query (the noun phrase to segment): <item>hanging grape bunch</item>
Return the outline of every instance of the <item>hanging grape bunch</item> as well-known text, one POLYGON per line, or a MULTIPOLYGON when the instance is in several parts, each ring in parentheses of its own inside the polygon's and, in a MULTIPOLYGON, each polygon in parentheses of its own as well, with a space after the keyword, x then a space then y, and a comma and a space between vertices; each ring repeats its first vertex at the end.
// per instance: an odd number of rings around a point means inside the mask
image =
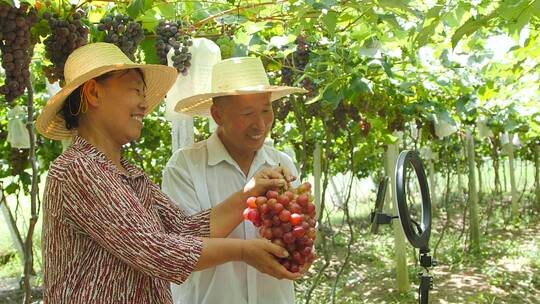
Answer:
MULTIPOLYGON (((305 35, 301 35, 296 38, 297 49, 295 53, 295 64, 299 70, 304 71, 308 63, 309 59, 310 49, 310 45, 307 41, 305 35)), ((306 76, 301 82, 303 87, 310 92, 314 92, 315 88, 313 83, 311 79, 306 76)))
POLYGON ((363 137, 367 137, 369 134, 371 128, 371 124, 367 119, 366 117, 360 115, 358 124, 360 131, 360 132, 363 137))
MULTIPOLYGON (((282 77, 281 82, 285 85, 291 86, 295 82, 293 70, 290 67, 303 72, 309 61, 310 47, 312 46, 308 43, 305 35, 299 35, 296 39, 297 49, 293 54, 289 55, 286 61, 286 67, 281 68, 281 73, 282 77)), ((304 77, 301 82, 301 84, 305 89, 309 91, 308 96, 313 96, 315 89, 315 87, 311 79, 304 77)))
POLYGON ((144 38, 144 32, 140 22, 134 22, 131 17, 120 14, 116 15, 109 14, 100 20, 97 30, 105 32, 106 35, 104 41, 110 43, 112 43, 119 47, 132 61, 135 61, 135 53, 140 43, 144 38))
POLYGON ((392 121, 390 122, 389 127, 390 131, 403 131, 404 127, 404 120, 403 116, 399 113, 397 113, 392 121))
POLYGON ((338 127, 342 129, 346 129, 348 120, 349 120, 348 115, 347 117, 348 112, 346 106, 345 106, 343 101, 341 101, 338 105, 334 111, 333 119, 332 120, 334 127, 338 127))
POLYGON ((274 102, 273 105, 275 118, 281 121, 283 121, 287 116, 287 115, 291 109, 291 105, 289 100, 287 99, 281 99, 281 100, 274 102))
POLYGON ((29 149, 25 149, 11 148, 9 156, 9 162, 11 166, 12 170, 10 175, 15 176, 22 174, 28 162, 29 154, 29 149))
POLYGON ((69 55, 76 49, 88 43, 88 37, 89 29, 84 25, 83 21, 84 11, 80 10, 73 13, 64 20, 59 19, 58 15, 45 12, 42 16, 48 21, 52 34, 44 40, 45 50, 45 57, 51 61, 53 65, 44 67, 43 71, 51 84, 59 80, 62 87, 64 83, 64 65, 69 55))
POLYGON ((30 78, 29 67, 33 52, 34 39, 31 34, 31 26, 38 21, 36 10, 29 7, 28 3, 21 3, 19 8, 12 7, 4 2, 0 2, 0 50, 2 53, 2 66, 5 71, 5 82, 0 88, 0 94, 4 95, 9 104, 15 99, 23 94, 25 90, 30 84, 30 78))
POLYGON ((192 55, 189 51, 189 47, 193 44, 190 34, 195 28, 182 21, 171 22, 161 21, 158 25, 155 30, 157 36, 156 41, 156 45, 157 53, 160 59, 160 63, 167 66, 167 54, 172 48, 175 52, 172 56, 173 65, 180 74, 187 75, 191 62, 192 55))

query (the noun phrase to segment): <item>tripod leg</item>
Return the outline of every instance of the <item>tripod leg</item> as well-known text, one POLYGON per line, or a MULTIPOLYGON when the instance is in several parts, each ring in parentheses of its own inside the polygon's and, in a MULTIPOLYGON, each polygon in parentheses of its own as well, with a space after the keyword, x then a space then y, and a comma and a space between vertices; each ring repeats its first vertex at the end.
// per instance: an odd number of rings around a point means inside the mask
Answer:
POLYGON ((431 284, 432 280, 431 276, 423 274, 422 273, 420 277, 419 294, 419 304, 427 304, 430 302, 428 301, 429 295, 429 291, 431 288, 431 284))

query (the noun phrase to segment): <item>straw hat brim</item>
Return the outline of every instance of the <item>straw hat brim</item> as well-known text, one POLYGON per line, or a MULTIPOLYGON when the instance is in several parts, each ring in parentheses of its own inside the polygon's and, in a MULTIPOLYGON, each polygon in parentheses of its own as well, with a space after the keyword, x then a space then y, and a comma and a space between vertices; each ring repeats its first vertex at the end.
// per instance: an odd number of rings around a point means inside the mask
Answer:
POLYGON ((178 102, 175 107, 175 112, 196 116, 209 116, 212 103, 212 98, 218 97, 243 95, 263 93, 270 93, 270 101, 272 102, 280 99, 288 95, 296 93, 307 93, 308 91, 302 88, 283 86, 261 85, 261 86, 245 88, 227 92, 206 93, 194 95, 183 99, 178 102))
POLYGON ((65 120, 60 112, 67 97, 76 89, 87 81, 112 71, 128 69, 139 68, 143 72, 146 84, 146 95, 147 107, 145 114, 152 112, 158 106, 177 79, 177 71, 172 67, 163 65, 141 64, 131 64, 124 63, 101 66, 81 75, 68 83, 56 94, 49 99, 46 105, 36 121, 36 128, 41 134, 50 139, 59 140, 71 138, 77 134, 77 130, 67 130, 65 120))

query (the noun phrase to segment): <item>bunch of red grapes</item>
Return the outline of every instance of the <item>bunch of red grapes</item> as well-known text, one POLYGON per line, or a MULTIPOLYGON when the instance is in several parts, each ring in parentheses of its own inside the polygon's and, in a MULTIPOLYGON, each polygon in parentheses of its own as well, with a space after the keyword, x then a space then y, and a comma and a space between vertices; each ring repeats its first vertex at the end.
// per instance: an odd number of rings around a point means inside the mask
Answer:
POLYGON ((302 266, 308 263, 312 263, 315 258, 313 248, 316 235, 316 210, 311 191, 311 184, 307 183, 303 183, 298 188, 280 192, 271 190, 267 192, 265 196, 253 197, 249 197, 246 202, 247 206, 243 214, 245 219, 250 221, 257 227, 261 236, 286 249, 289 253, 289 257, 279 259, 280 263, 291 272, 299 272, 302 266))

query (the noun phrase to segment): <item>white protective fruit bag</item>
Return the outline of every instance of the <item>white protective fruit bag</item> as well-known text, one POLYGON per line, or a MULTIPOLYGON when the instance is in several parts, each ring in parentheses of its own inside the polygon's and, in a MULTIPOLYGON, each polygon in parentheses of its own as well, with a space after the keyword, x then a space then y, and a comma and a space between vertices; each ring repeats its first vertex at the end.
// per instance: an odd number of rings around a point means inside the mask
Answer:
POLYGON ((442 115, 434 115, 435 129, 436 136, 442 139, 456 132, 457 128, 453 119, 449 117, 445 117, 442 115))
POLYGON ((477 126, 479 135, 482 139, 483 138, 493 137, 494 135, 491 129, 488 127, 485 119, 479 119, 477 122, 477 126))
POLYGON ((12 148, 25 149, 30 149, 30 137, 27 129, 25 124, 26 120, 25 118, 26 114, 25 110, 20 106, 16 106, 8 112, 8 133, 7 140, 10 144, 12 148))
MULTIPOLYGON (((193 123, 193 118, 187 115, 178 113, 174 111, 176 104, 180 99, 200 93, 210 92, 211 88, 211 74, 213 66, 221 60, 221 52, 219 47, 213 42, 205 38, 195 38, 190 49, 192 56, 190 69, 186 76, 179 74, 176 82, 168 93, 165 99, 166 105, 166 111, 165 116, 172 124, 172 150, 175 151, 180 148, 188 146, 194 142, 193 123)), ((174 50, 171 50, 168 55, 168 65, 172 67, 172 62, 171 58, 174 50)), ((210 119, 210 123, 214 122, 210 119)))

